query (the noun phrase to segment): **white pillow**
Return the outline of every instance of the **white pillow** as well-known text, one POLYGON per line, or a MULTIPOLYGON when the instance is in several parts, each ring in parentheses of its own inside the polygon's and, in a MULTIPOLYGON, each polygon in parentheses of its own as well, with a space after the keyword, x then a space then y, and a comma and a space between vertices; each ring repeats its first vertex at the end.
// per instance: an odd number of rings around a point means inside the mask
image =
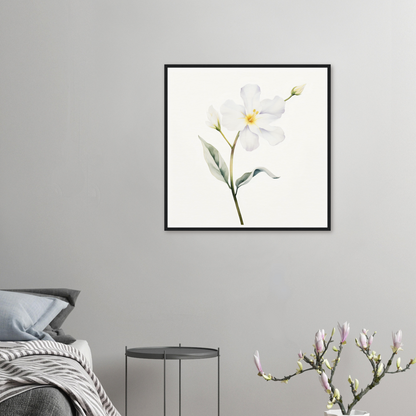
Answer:
POLYGON ((58 315, 60 311, 67 307, 68 303, 56 298, 41 297, 22 293, 3 291, 0 290, 0 341, 21 341, 41 339, 42 340, 53 340, 49 335, 43 332, 47 325, 58 315))

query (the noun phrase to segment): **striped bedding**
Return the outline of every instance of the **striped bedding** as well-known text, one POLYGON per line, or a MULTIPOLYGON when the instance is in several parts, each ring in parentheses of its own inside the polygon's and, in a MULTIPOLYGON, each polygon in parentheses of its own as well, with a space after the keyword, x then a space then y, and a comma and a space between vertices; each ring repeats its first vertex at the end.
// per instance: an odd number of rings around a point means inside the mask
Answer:
POLYGON ((79 416, 121 416, 109 399, 98 379, 92 371, 85 357, 76 349, 70 346, 52 341, 26 341, 24 342, 0 342, 0 403, 5 400, 28 390, 42 386, 53 386, 59 388, 69 396, 79 416))

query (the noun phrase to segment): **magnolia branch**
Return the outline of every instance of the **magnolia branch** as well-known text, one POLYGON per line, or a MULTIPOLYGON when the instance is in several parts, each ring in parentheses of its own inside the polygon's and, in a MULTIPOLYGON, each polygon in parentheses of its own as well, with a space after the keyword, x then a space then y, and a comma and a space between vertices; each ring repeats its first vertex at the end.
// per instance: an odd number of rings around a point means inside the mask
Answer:
POLYGON ((331 343, 334 343, 333 338, 335 331, 335 327, 327 343, 325 340, 326 335, 324 330, 319 330, 315 335, 314 353, 310 354, 310 358, 299 352, 298 370, 294 373, 279 379, 271 374, 267 375, 262 370, 258 351, 254 356, 255 362, 261 376, 268 381, 278 381, 286 383, 292 378, 300 374, 313 370, 317 371, 320 376, 320 380, 324 389, 329 395, 329 401, 327 407, 329 410, 334 405, 338 405, 343 415, 350 415, 353 408, 363 397, 366 394, 380 383, 381 379, 387 374, 396 374, 404 372, 411 368, 409 367, 416 363, 416 358, 412 359, 403 369, 400 365, 401 361, 399 356, 396 360, 396 371, 389 371, 394 359, 402 348, 402 333, 399 331, 393 334, 393 339, 392 354, 386 365, 383 364, 380 354, 370 350, 376 332, 370 336, 367 335, 367 330, 363 329, 359 339, 355 339, 355 343, 360 350, 366 357, 372 368, 373 376, 372 380, 364 389, 358 390, 359 386, 359 382, 357 379, 353 380, 350 375, 348 380, 353 399, 350 404, 344 405, 342 396, 339 391, 332 382, 349 332, 349 325, 346 321, 342 326, 338 324, 338 328, 341 336, 341 340, 338 347, 332 347, 337 354, 331 365, 325 356, 331 343), (329 377, 326 375, 324 367, 325 365, 330 372, 329 377), (302 361, 309 365, 309 368, 303 369, 302 361))

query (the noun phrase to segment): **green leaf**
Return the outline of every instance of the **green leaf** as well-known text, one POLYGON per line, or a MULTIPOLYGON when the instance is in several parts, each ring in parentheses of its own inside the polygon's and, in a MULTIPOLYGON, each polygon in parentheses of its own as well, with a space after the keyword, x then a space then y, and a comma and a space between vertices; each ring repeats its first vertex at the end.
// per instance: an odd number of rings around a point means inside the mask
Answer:
POLYGON ((244 173, 241 177, 236 180, 235 184, 236 186, 236 190, 242 186, 250 182, 252 178, 258 174, 263 172, 265 173, 273 179, 276 179, 280 178, 276 176, 266 168, 259 167, 259 168, 254 169, 252 172, 248 172, 244 173))
POLYGON ((229 179, 229 172, 228 167, 218 151, 215 147, 208 143, 199 136, 198 136, 203 146, 204 157, 206 161, 211 172, 215 178, 226 183, 229 188, 230 186, 228 181, 229 179))

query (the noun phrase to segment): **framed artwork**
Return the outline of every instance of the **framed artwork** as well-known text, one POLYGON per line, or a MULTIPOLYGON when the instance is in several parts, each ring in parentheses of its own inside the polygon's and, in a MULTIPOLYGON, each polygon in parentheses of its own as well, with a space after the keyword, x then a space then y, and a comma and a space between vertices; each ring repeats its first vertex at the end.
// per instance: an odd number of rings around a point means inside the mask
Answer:
POLYGON ((330 230, 330 65, 165 65, 165 230, 330 230))

